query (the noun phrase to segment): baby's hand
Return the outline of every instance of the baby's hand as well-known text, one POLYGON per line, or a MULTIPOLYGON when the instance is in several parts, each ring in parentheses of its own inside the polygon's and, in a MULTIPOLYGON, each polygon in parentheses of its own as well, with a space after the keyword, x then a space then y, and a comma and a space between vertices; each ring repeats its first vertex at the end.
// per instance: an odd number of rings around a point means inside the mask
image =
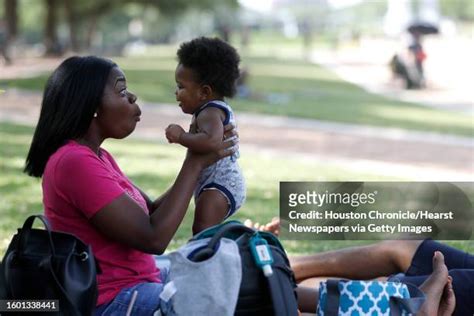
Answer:
POLYGON ((180 125, 175 124, 171 124, 166 128, 165 133, 166 131, 166 137, 169 143, 179 143, 179 140, 182 134, 186 132, 185 131, 180 125))

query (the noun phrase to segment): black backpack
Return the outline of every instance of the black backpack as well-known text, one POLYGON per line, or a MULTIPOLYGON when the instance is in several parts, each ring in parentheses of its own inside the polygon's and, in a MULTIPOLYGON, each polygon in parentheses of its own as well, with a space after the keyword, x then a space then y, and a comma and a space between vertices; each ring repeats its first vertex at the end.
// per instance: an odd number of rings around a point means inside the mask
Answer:
POLYGON ((41 215, 33 215, 27 218, 23 226, 13 237, 0 266, 0 299, 7 300, 27 300, 28 306, 15 306, 19 308, 26 308, 26 310, 18 310, 18 315, 22 315, 27 311, 35 311, 34 315, 39 315, 37 307, 46 313, 43 315, 91 315, 96 306, 97 290, 96 276, 97 268, 91 248, 73 235, 60 232, 55 232, 51 230, 45 217, 41 215), (57 300, 59 306, 53 303, 42 306, 32 305, 34 300, 57 300), (46 230, 31 228, 35 219, 42 220, 46 230), (50 313, 52 309, 60 313, 50 313))
POLYGON ((237 316, 267 316, 265 315, 289 316, 298 315, 297 307, 296 284, 295 278, 293 272, 290 267, 288 258, 280 242, 273 234, 266 232, 260 232, 248 227, 237 221, 230 221, 210 228, 194 236, 192 240, 196 240, 211 237, 211 239, 207 246, 193 252, 189 259, 193 261, 202 261, 212 256, 218 244, 220 238, 225 237, 234 240, 238 244, 242 265, 242 279, 235 314, 237 316), (249 244, 251 238, 257 233, 268 243, 273 259, 272 269, 274 273, 269 277, 265 277, 261 268, 256 265, 249 244))

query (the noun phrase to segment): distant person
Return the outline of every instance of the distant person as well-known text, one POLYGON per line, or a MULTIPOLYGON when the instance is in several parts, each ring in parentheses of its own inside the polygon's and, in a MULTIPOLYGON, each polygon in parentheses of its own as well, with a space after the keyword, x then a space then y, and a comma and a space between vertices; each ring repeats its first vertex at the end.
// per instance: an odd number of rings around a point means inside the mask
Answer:
POLYGON ((240 72, 240 74, 236 82, 236 90, 237 88, 236 96, 240 98, 246 99, 250 98, 252 93, 250 88, 248 84, 249 70, 244 68, 240 72))
POLYGON ((416 71, 418 82, 418 86, 421 88, 425 87, 424 69, 423 65, 426 58, 426 54, 421 43, 421 34, 416 32, 412 34, 412 42, 408 48, 412 55, 416 71))
POLYGON ((394 54, 390 61, 389 65, 392 75, 394 79, 399 78, 403 80, 406 89, 412 89, 417 88, 417 82, 413 79, 409 68, 409 64, 407 63, 406 59, 402 58, 402 55, 398 54, 394 54))
POLYGON ((310 19, 306 18, 300 23, 299 28, 301 34, 303 39, 303 50, 304 58, 308 60, 311 56, 313 37, 312 27, 310 19))
MULTIPOLYGON (((176 99, 184 113, 192 115, 192 120, 189 132, 185 131, 182 127, 176 124, 169 125, 166 130, 166 137, 170 143, 177 143, 195 152, 204 153, 215 151, 215 147, 222 142, 223 137, 224 125, 235 122, 233 111, 230 106, 226 103, 225 98, 234 96, 236 89, 236 81, 239 77, 239 55, 233 47, 218 38, 211 38, 201 37, 182 44, 177 53, 179 62, 175 74, 177 86, 176 91, 176 99)), ((194 221, 192 229, 195 234, 211 226, 218 224, 236 212, 245 201, 246 191, 245 181, 237 161, 239 155, 237 151, 234 155, 220 160, 202 171, 194 194, 196 207, 194 221)))
POLYGON ((13 62, 12 61, 9 55, 8 48, 8 36, 6 26, 4 20, 0 19, 0 54, 4 60, 5 65, 9 65, 13 62))
POLYGON ((245 52, 247 50, 250 43, 251 27, 250 25, 244 25, 241 30, 241 40, 240 42, 241 46, 241 50, 245 52))

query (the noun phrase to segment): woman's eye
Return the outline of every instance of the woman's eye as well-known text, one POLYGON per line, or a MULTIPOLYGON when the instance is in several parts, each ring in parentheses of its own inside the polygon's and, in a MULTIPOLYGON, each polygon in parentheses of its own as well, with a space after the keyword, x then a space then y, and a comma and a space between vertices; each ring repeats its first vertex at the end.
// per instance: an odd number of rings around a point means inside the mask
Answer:
POLYGON ((120 91, 120 95, 123 96, 127 96, 127 91, 128 90, 124 89, 120 91))

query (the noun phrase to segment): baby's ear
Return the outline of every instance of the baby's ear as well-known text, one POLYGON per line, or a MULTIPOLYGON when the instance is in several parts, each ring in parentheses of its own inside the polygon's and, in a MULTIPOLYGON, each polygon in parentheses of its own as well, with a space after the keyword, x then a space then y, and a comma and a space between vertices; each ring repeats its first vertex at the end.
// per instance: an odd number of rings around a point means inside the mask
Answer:
POLYGON ((205 100, 210 99, 213 93, 211 86, 207 85, 202 85, 200 91, 201 96, 202 100, 205 100))

